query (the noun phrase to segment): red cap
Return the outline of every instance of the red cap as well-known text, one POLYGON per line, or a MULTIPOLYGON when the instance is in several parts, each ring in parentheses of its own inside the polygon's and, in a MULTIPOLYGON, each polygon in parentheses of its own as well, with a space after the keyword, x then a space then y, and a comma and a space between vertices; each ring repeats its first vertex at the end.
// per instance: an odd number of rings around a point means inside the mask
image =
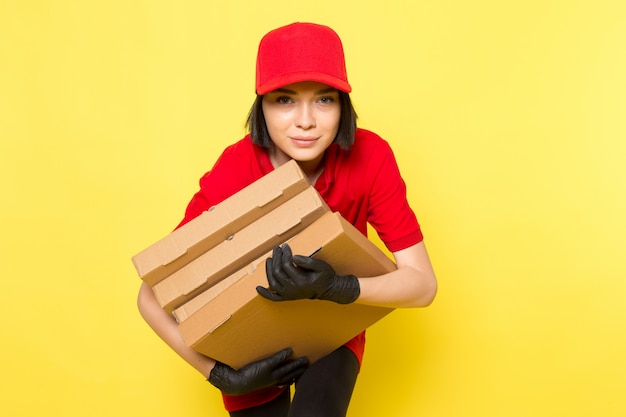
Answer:
POLYGON ((262 38, 258 51, 256 69, 256 93, 262 95, 289 84, 304 81, 314 81, 323 83, 348 93, 352 90, 348 81, 342 44, 338 35, 329 27, 316 24, 298 22, 272 30, 262 38))

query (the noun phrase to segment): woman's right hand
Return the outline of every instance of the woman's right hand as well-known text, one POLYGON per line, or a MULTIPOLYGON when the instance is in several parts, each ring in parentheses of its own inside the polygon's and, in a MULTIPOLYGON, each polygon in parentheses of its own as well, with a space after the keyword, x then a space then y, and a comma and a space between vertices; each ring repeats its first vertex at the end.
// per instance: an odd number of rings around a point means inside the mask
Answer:
POLYGON ((302 357, 292 360, 287 360, 293 353, 292 348, 286 348, 269 357, 253 362, 236 370, 225 364, 217 361, 207 380, 213 385, 222 391, 222 393, 229 395, 241 395, 268 387, 275 386, 290 385, 303 373, 308 365, 308 357, 302 357))

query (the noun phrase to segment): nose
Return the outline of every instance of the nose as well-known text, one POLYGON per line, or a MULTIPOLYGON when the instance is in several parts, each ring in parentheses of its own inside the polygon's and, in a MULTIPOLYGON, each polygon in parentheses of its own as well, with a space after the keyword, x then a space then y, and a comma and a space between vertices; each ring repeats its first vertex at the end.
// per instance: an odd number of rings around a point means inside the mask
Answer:
POLYGON ((295 119, 295 125, 300 128, 305 129, 309 129, 315 127, 316 124, 314 110, 310 103, 301 103, 298 107, 297 112, 295 119))

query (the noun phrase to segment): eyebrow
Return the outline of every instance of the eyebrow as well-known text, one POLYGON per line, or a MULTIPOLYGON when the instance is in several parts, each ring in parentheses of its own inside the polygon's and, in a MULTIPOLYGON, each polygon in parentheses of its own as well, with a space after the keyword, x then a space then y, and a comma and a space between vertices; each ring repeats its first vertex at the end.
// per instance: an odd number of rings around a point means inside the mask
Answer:
MULTIPOLYGON (((320 95, 327 94, 333 92, 337 92, 339 91, 335 88, 332 87, 325 89, 315 92, 315 95, 320 95)), ((297 95, 297 92, 284 88, 279 88, 277 89, 272 92, 277 92, 286 94, 297 95)))

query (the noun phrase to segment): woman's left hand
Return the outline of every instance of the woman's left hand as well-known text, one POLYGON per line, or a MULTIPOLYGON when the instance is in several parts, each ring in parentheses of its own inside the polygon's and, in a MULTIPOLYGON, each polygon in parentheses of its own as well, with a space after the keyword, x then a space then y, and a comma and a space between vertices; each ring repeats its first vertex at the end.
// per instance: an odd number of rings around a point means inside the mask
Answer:
POLYGON ((281 247, 275 247, 271 258, 266 259, 266 271, 269 288, 257 287, 257 292, 262 296, 273 301, 283 301, 301 299, 320 299, 332 301, 341 304, 348 304, 354 302, 360 295, 360 285, 358 279, 353 275, 338 276, 329 264, 321 260, 298 255, 293 256, 289 244, 285 244, 281 247))

